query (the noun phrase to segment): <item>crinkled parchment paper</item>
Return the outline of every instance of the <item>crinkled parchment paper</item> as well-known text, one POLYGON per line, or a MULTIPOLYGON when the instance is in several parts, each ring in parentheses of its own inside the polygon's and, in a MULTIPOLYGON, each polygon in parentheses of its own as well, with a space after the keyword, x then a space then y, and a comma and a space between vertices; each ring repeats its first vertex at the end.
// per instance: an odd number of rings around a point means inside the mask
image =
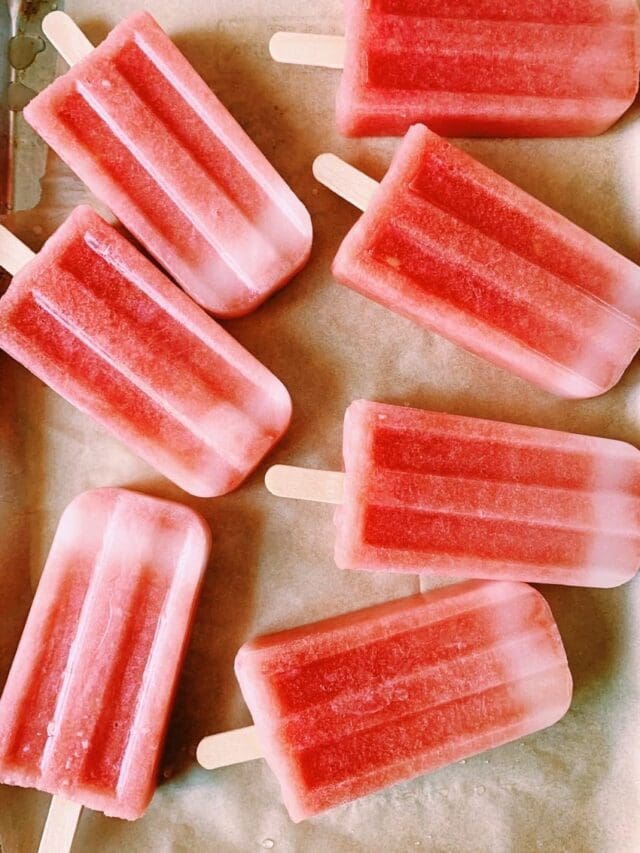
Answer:
MULTIPOLYGON (((177 701, 164 761, 164 778, 146 816, 133 825, 84 811, 73 851, 221 851, 386 851, 448 851, 458 853, 632 853, 640 848, 640 582, 610 591, 545 587, 565 641, 575 679, 575 700, 568 716, 554 728, 294 826, 281 806, 277 783, 263 761, 209 773, 195 766, 194 749, 201 736, 250 722, 231 671, 235 651, 248 637, 407 594, 434 582, 410 576, 341 572, 333 565, 331 508, 271 498, 262 484, 266 464, 237 493, 215 500, 194 500, 166 481, 8 358, 0 354, 0 685, 4 679, 58 518, 64 506, 81 490, 111 484, 131 486, 188 503, 206 515, 214 531, 214 550, 177 701)), ((308 206, 317 232, 312 259, 301 275, 252 316, 226 324, 230 331, 286 383, 294 400, 294 419, 288 435, 268 461, 339 468, 343 411, 356 396, 640 442, 640 362, 636 360, 617 389, 592 402, 565 402, 539 391, 332 282, 329 261, 358 213, 312 180, 310 165, 316 154, 330 149, 376 177, 384 175, 395 140, 342 141, 333 128, 333 99, 339 72, 276 65, 268 59, 268 36, 277 29, 341 33, 341 0, 296 3, 291 0, 150 0, 145 4, 308 206)), ((636 261, 640 261, 640 111, 637 107, 616 129, 600 139, 549 141, 463 141, 467 150, 636 261)), ((41 204, 34 211, 13 215, 10 225, 35 249, 86 192, 54 156, 50 155, 41 204)), ((5 853, 35 851, 49 801, 47 795, 0 787, 0 840, 5 853)), ((139 7, 139 0, 69 0, 66 6, 96 43, 123 17, 139 7)))

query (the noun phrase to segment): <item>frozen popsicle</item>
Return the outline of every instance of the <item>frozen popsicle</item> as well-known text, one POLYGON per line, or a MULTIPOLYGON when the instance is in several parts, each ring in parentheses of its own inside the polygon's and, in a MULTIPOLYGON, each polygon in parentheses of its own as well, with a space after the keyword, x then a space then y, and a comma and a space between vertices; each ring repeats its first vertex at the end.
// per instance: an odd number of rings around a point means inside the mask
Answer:
POLYGON ((287 428, 292 406, 285 387, 264 367, 89 207, 78 207, 35 258, 5 228, 0 231, 0 264, 16 275, 0 303, 0 346, 74 405, 97 420, 153 466, 184 489, 198 496, 217 496, 238 487, 287 428))
POLYGON ((625 442, 357 400, 346 410, 343 440, 345 474, 275 466, 267 473, 267 487, 277 495, 337 504, 335 560, 340 568, 421 573, 447 576, 513 580, 592 587, 613 587, 631 580, 640 566, 640 451, 625 442))
POLYGON ((346 37, 276 32, 270 43, 271 56, 279 62, 344 69, 337 97, 337 120, 339 131, 348 136, 403 135, 413 123, 424 122, 441 135, 501 137, 590 136, 604 132, 631 106, 638 90, 640 67, 640 14, 635 0, 508 0, 365 0, 346 0, 346 37))
POLYGON ((309 213, 270 164, 149 14, 141 10, 123 21, 95 51, 69 17, 58 11, 45 18, 44 32, 70 64, 79 63, 35 98, 23 115, 33 127, 197 302, 217 316, 240 316, 254 309, 305 265, 310 251, 312 235, 309 213))
MULTIPOLYGON (((202 518, 186 506, 120 489, 107 488, 85 492, 73 501, 62 515, 0 703, 0 783, 32 788, 55 795, 54 814, 75 815, 64 850, 69 848, 82 806, 132 821, 142 815, 153 796, 164 737, 210 547, 210 531, 202 518)), ((40 849, 50 853, 54 836, 61 851, 59 827, 50 818, 40 849)))
MULTIPOLYGON (((206 738, 199 746, 198 759, 208 769, 231 762, 239 739, 259 746, 281 785, 284 802, 292 819, 297 822, 344 803, 550 726, 563 716, 571 703, 572 681, 560 636, 545 598, 524 583, 474 581, 387 603, 257 639, 242 646, 236 658, 236 674, 256 727, 206 738)), ((240 761, 252 755, 240 753, 240 761)))
POLYGON ((379 303, 550 392, 569 398, 585 398, 601 394, 616 384, 640 346, 640 268, 591 235, 421 125, 412 127, 399 147, 381 185, 331 155, 321 155, 313 165, 316 178, 366 211, 343 241, 332 267, 335 279, 379 303))

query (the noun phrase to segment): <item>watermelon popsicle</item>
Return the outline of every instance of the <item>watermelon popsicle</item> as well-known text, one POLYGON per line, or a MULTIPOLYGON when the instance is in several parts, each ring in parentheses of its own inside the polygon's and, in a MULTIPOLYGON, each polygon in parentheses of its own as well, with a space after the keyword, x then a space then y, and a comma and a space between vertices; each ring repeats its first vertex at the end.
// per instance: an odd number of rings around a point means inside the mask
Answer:
POLYGON ((55 46, 74 67, 35 98, 24 113, 30 124, 198 303, 218 316, 235 317, 253 310, 304 266, 310 254, 312 235, 309 214, 294 194, 149 14, 141 11, 124 20, 95 51, 68 16, 54 11, 44 21, 44 31, 55 46))
POLYGON ((223 494, 239 486, 288 427, 292 405, 285 387, 264 367, 89 207, 78 207, 35 257, 5 229, 0 229, 0 264, 15 274, 6 294, 0 300, 0 346, 75 406, 97 420, 160 472, 192 494, 207 497, 223 494))
POLYGON ((581 0, 559 4, 556 0, 430 0, 345 0, 345 37, 276 32, 270 43, 271 56, 279 62, 344 69, 337 95, 336 113, 338 128, 346 136, 403 135, 413 123, 422 122, 445 136, 532 137, 592 136, 604 132, 631 106, 638 90, 640 67, 640 14, 635 0, 581 0))
POLYGON ((186 506, 111 487, 86 492, 76 498, 63 512, 0 702, 0 783, 34 788, 55 795, 40 851, 62 850, 59 817, 72 815, 64 849, 69 849, 82 806, 132 821, 143 815, 153 796, 165 732, 210 549, 210 531, 202 518, 186 506))
POLYGON ((560 635, 544 597, 526 584, 476 581, 440 589, 259 638, 242 646, 236 658, 236 674, 256 727, 206 738, 199 746, 198 761, 208 769, 234 762, 233 751, 242 738, 253 744, 254 754, 240 752, 238 761, 263 754, 278 779, 289 815, 297 822, 341 804, 532 733, 556 723, 569 708, 573 685, 560 635))
POLYGON ((626 443, 605 439, 358 400, 345 413, 343 445, 345 474, 275 466, 267 472, 267 486, 274 494, 337 504, 335 561, 339 568, 406 572, 448 576, 504 579, 592 587, 613 587, 631 580, 640 566, 640 451, 626 443))
POLYGON ((316 178, 366 212, 343 240, 333 264, 333 275, 341 283, 441 336, 550 392, 568 398, 586 398, 602 394, 616 384, 640 347, 640 268, 591 235, 421 125, 412 127, 398 148, 388 172, 380 185, 332 155, 322 155, 313 163, 316 178))

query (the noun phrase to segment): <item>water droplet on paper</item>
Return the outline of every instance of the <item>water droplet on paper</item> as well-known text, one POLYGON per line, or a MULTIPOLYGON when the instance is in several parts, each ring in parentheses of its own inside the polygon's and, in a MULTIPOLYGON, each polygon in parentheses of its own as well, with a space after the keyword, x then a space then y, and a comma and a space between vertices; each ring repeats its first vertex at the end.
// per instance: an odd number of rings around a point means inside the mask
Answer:
POLYGON ((275 842, 270 838, 266 838, 261 841, 261 846, 266 849, 270 849, 274 848, 275 844, 275 842))
POLYGON ((477 785, 475 789, 476 793, 481 796, 485 793, 486 789, 487 788, 483 785, 477 785))
POLYGON ((459 764, 464 765, 466 764, 466 759, 463 759, 459 761, 459 764))
POLYGON ((11 38, 8 48, 8 54, 9 62, 14 69, 21 71, 27 69, 34 61, 37 55, 45 50, 46 45, 43 39, 38 36, 25 34, 21 33, 11 38))
POLYGON ((7 90, 8 98, 8 105, 10 110, 16 112, 21 112, 36 95, 36 92, 19 81, 15 81, 10 84, 7 90))
POLYGON ((47 735, 50 737, 54 736, 56 730, 55 725, 56 724, 52 721, 48 723, 47 728, 47 735))

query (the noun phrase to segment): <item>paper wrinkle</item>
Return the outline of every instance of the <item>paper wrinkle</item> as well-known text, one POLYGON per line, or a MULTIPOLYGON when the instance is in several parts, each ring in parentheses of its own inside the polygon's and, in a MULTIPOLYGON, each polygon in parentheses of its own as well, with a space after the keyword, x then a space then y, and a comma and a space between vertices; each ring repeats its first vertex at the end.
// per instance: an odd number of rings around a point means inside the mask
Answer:
MULTIPOLYGON (((548 395, 334 283, 329 264, 358 212, 312 179, 311 164, 318 153, 332 152, 379 180, 390 162, 396 139, 346 140, 336 135, 333 110, 339 71, 279 65, 268 58, 268 40, 275 30, 342 33, 341 0, 295 5, 289 0, 221 0, 217 2, 150 0, 144 3, 310 210, 316 235, 308 268, 252 315, 223 325, 285 383, 293 397, 294 411, 290 432, 247 483, 233 494, 213 500, 193 499, 168 482, 6 356, 0 357, 0 685, 4 681, 31 598, 31 576, 37 580, 63 507, 78 493, 97 486, 121 485, 184 502, 204 514, 213 529, 213 551, 171 725, 160 787, 146 816, 133 825, 84 811, 74 843, 74 853, 130 850, 169 853, 272 851, 279 853, 428 851, 432 853, 635 853, 640 835, 640 743, 637 730, 640 695, 640 580, 614 590, 541 587, 558 621, 575 681, 574 705, 563 721, 541 733, 293 826, 286 815, 274 776, 261 760, 209 773, 195 766, 195 747, 202 736, 251 723, 232 673, 236 649, 250 637, 416 592, 417 577, 337 570, 334 564, 332 507, 270 497, 262 483, 267 465, 279 463, 340 470, 343 414, 352 399, 363 398, 640 442, 640 358, 636 358, 618 387, 594 401, 568 402, 548 395)), ((584 140, 464 140, 460 146, 635 261, 640 262, 640 105, 603 138, 584 140)), ((90 197, 57 158, 50 156, 40 207, 14 216, 8 225, 36 250, 71 208, 90 197)), ((0 789, 0 840, 4 853, 29 853, 36 849, 50 799, 43 794, 4 787, 0 789)), ((66 7, 96 44, 121 19, 141 6, 139 0, 67 0, 66 7)), ((447 579, 424 579, 423 588, 441 585, 447 579)))

